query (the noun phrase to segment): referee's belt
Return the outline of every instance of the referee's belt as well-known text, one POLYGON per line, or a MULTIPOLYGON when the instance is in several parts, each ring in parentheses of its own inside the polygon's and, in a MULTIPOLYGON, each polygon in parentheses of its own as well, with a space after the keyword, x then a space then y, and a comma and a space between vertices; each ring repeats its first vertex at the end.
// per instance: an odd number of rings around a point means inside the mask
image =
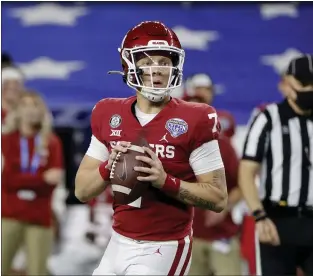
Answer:
POLYGON ((313 206, 287 206, 286 202, 282 202, 282 201, 278 202, 268 201, 264 201, 263 204, 265 210, 267 214, 271 217, 271 216, 276 217, 302 217, 313 218, 313 206))

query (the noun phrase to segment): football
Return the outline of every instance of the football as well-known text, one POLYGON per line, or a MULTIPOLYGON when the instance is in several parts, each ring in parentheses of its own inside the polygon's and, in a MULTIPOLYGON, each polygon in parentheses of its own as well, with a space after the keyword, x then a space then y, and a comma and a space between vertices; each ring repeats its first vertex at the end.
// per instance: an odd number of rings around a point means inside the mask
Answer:
POLYGON ((137 145, 131 145, 128 149, 126 153, 119 152, 116 157, 112 165, 110 176, 112 189, 113 191, 115 204, 119 204, 126 205, 136 200, 148 189, 149 183, 145 182, 138 181, 137 178, 139 176, 145 176, 145 174, 135 171, 133 167, 137 166, 150 167, 145 163, 135 159, 136 156, 144 155, 149 157, 149 155, 145 153, 142 147, 137 145))

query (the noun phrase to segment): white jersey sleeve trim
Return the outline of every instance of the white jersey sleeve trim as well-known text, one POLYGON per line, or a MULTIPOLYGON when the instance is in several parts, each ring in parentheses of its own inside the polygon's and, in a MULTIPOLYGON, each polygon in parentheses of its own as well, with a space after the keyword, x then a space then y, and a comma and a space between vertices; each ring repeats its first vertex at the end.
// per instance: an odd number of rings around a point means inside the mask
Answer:
POLYGON ((193 170, 194 174, 197 175, 203 174, 222 168, 224 168, 224 166, 220 152, 219 145, 217 140, 213 140, 211 141, 203 144, 192 152, 190 156, 189 161, 190 165, 193 170))
POLYGON ((90 157, 94 158, 103 162, 109 159, 109 153, 108 148, 93 135, 92 135, 90 144, 88 149, 86 153, 86 155, 90 156, 90 157))

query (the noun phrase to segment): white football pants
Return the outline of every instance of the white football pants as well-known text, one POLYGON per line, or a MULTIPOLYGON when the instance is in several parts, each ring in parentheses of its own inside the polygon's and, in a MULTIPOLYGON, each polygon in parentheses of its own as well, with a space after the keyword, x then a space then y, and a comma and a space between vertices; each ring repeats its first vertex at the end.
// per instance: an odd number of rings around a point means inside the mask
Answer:
POLYGON ((123 236, 113 231, 110 241, 98 267, 94 271, 93 275, 160 275, 158 276, 166 275, 170 276, 179 275, 183 276, 188 274, 191 261, 191 251, 192 247, 189 235, 183 239, 175 241, 160 242, 138 241, 123 236))

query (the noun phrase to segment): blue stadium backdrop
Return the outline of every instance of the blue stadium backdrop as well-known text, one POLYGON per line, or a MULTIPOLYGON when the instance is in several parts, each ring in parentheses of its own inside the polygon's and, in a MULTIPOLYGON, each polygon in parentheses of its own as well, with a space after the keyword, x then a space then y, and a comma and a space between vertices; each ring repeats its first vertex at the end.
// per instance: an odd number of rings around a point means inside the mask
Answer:
POLYGON ((277 101, 282 97, 277 90, 277 82, 281 73, 291 59, 303 52, 313 52, 313 6, 308 4, 286 3, 267 4, 253 3, 248 4, 175 2, 169 3, 122 2, 94 3, 83 2, 65 3, 23 3, 3 2, 2 7, 2 50, 9 52, 22 69, 27 79, 27 85, 43 94, 48 104, 52 108, 56 125, 69 126, 74 129, 73 136, 78 146, 73 150, 78 161, 89 141, 89 131, 88 127, 90 111, 96 102, 103 97, 128 97, 134 92, 126 86, 119 75, 111 76, 107 75, 108 70, 120 70, 121 66, 117 49, 129 28, 141 21, 148 20, 161 20, 176 31, 186 51, 185 76, 199 72, 206 72, 210 74, 219 92, 214 104, 218 108, 226 109, 233 113, 238 124, 246 124, 253 107, 263 102, 277 101))

